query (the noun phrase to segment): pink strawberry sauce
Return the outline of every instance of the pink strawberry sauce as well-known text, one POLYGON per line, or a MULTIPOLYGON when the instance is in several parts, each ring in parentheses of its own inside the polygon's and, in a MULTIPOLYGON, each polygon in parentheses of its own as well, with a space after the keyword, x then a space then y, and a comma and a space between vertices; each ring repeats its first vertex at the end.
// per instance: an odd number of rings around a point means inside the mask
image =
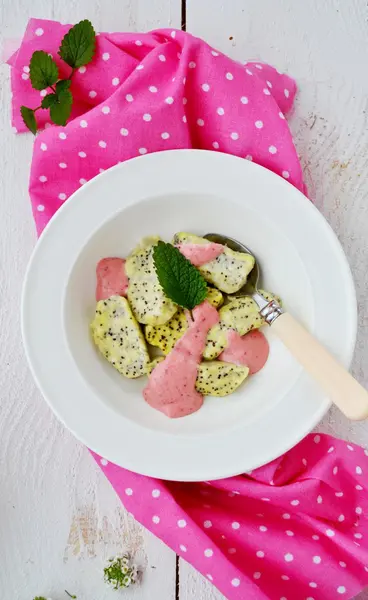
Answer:
POLYGON ((251 374, 257 373, 266 363, 269 353, 269 345, 265 336, 258 330, 254 330, 241 337, 235 330, 230 330, 227 335, 228 341, 228 347, 219 355, 219 360, 243 366, 247 366, 251 374))
POLYGON ((193 320, 189 324, 189 328, 176 344, 172 351, 168 354, 164 361, 158 364, 150 375, 149 382, 143 392, 144 399, 152 407, 162 412, 170 418, 176 418, 189 415, 200 409, 203 403, 203 396, 195 388, 198 365, 201 361, 209 329, 219 321, 218 311, 206 301, 193 309, 193 320))
POLYGON ((105 258, 100 260, 96 268, 97 281, 96 288, 96 299, 97 301, 106 299, 114 295, 126 296, 129 281, 125 271, 125 260, 120 258, 105 258))
POLYGON ((190 243, 178 244, 177 247, 180 251, 194 266, 199 267, 213 260, 219 256, 224 251, 224 247, 220 244, 210 242, 210 243, 204 245, 200 244, 192 244, 190 243))

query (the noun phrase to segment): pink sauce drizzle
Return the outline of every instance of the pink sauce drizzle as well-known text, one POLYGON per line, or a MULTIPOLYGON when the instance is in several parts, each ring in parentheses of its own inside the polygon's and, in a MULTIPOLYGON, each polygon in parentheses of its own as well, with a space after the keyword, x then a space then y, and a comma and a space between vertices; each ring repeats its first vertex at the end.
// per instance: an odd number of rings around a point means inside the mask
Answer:
POLYGON ((120 258, 104 258, 97 264, 96 271, 97 278, 96 293, 96 299, 97 301, 106 299, 114 295, 126 296, 129 282, 128 278, 125 272, 125 260, 120 258))
POLYGON ((198 365, 201 360, 209 329, 219 321, 218 311, 206 301, 193 310, 194 320, 190 322, 188 329, 172 350, 162 362, 157 365, 150 376, 149 381, 143 392, 144 399, 152 407, 162 412, 170 418, 176 418, 186 416, 200 409, 203 403, 203 396, 195 388, 198 365))
POLYGON ((247 366, 251 374, 257 373, 265 364, 268 358, 269 352, 269 345, 267 340, 263 334, 258 330, 253 330, 244 336, 240 336, 236 331, 231 330, 227 333, 228 343, 228 347, 219 355, 219 360, 243 366, 247 366))
POLYGON ((217 258, 224 250, 224 246, 220 244, 210 242, 206 245, 186 243, 184 244, 178 244, 177 247, 180 251, 194 266, 198 267, 203 265, 217 258))

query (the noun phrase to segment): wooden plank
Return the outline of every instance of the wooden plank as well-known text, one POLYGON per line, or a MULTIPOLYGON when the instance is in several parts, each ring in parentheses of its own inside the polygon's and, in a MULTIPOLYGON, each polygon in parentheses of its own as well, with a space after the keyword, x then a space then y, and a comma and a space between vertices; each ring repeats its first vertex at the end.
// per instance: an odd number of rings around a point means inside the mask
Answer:
MULTIPOLYGON (((367 4, 356 0, 346 3, 339 0, 296 2, 292 0, 259 0, 234 0, 227 2, 220 0, 186 0, 186 30, 204 39, 216 48, 243 62, 253 59, 269 62, 281 70, 285 70, 297 80, 300 90, 291 124, 296 146, 301 159, 310 196, 329 221, 342 243, 349 260, 355 280, 359 310, 359 332, 353 367, 353 374, 367 387, 368 383, 368 349, 365 343, 368 296, 368 256, 367 252, 368 214, 366 199, 368 191, 368 130, 367 126, 368 108, 367 97, 368 85, 362 74, 363 65, 368 63, 368 50, 366 42, 367 4)), ((220 600, 223 595, 209 590, 212 585, 199 575, 184 561, 180 561, 180 582, 181 600, 220 600)), ((366 445, 368 437, 368 423, 348 423, 337 410, 333 408, 318 429, 366 445)), ((368 592, 363 592, 359 599, 368 600, 368 592)))
POLYGON ((212 583, 195 570, 191 565, 181 558, 178 566, 180 567, 179 574, 179 596, 180 600, 226 600, 226 598, 214 587, 212 583))
MULTIPOLYGON (((33 141, 32 135, 15 136, 11 130, 9 114, 10 100, 9 71, 5 65, 0 65, 0 128, 2 135, 0 154, 2 173, 0 184, 1 209, 0 230, 0 292, 1 298, 0 321, 0 433, 1 509, 0 530, 2 565, 0 572, 0 597, 4 600, 30 599, 39 594, 62 599, 64 588, 76 594, 79 600, 107 600, 116 598, 116 594, 103 583, 102 570, 104 558, 127 547, 132 548, 145 568, 144 583, 136 589, 126 590, 125 598, 139 600, 173 600, 175 596, 175 554, 127 515, 111 487, 85 449, 57 421, 36 389, 25 361, 20 337, 19 308, 21 285, 26 265, 36 240, 27 189, 33 141)), ((89 17, 97 30, 147 30, 157 27, 180 27, 180 0, 126 0, 120 4, 109 0, 50 1, 46 0, 4 0, 0 7, 0 16, 2 41, 22 37, 29 16, 39 16, 73 22, 89 17)))

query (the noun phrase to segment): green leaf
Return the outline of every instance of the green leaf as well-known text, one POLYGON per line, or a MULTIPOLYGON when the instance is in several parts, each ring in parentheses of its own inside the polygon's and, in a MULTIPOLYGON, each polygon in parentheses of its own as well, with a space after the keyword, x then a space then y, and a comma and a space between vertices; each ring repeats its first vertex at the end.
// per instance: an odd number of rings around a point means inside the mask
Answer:
POLYGON ((20 110, 23 121, 27 128, 35 135, 37 131, 37 125, 35 117, 35 114, 34 110, 29 108, 25 106, 21 106, 20 110))
POLYGON ((58 98, 56 94, 52 93, 50 93, 43 98, 41 104, 41 108, 45 109, 49 108, 58 101, 58 98))
POLYGON ((204 301, 207 295, 207 286, 203 277, 197 268, 192 265, 188 259, 183 256, 177 248, 160 240, 153 250, 153 257, 156 270, 160 284, 166 296, 180 306, 191 310, 197 305, 204 301))
POLYGON ((48 600, 44 597, 36 597, 32 600, 48 600))
POLYGON ((94 28, 89 20, 85 20, 80 22, 70 29, 68 33, 64 37, 60 46, 59 55, 66 63, 74 69, 85 65, 91 61, 94 55, 96 38, 94 28))
POLYGON ((37 90, 43 90, 55 84, 58 79, 58 69, 56 64, 52 58, 45 51, 35 51, 32 56, 30 63, 30 79, 33 88, 37 90))
POLYGON ((63 91, 69 89, 71 84, 71 80, 69 79, 65 79, 67 80, 61 80, 57 82, 56 87, 56 94, 58 94, 63 91))
POLYGON ((73 98, 71 92, 68 90, 63 90, 58 94, 57 98, 57 102, 52 104, 50 108, 50 115, 51 119, 55 124, 65 126, 68 119, 71 113, 72 104, 73 98))

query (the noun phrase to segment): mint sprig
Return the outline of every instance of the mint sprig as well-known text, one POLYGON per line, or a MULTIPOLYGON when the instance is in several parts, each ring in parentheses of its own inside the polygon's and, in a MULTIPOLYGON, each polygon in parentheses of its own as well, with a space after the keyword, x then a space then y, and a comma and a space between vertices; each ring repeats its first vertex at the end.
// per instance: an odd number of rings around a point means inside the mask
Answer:
POLYGON ((65 126, 68 119, 71 113, 73 98, 71 92, 68 90, 64 90, 56 95, 56 101, 50 107, 50 113, 51 119, 54 123, 58 125, 65 126))
POLYGON ((58 80, 59 74, 57 65, 52 57, 44 51, 34 51, 29 65, 31 86, 37 90, 46 90, 50 88, 52 92, 46 95, 42 100, 41 105, 34 109, 21 105, 21 114, 24 124, 35 135, 37 131, 37 124, 35 114, 39 109, 49 109, 51 119, 55 124, 65 126, 72 110, 73 96, 69 89, 75 69, 88 64, 92 59, 95 53, 96 35, 93 27, 90 21, 84 20, 71 28, 62 40, 58 54, 72 69, 70 78, 58 80))
POLYGON ((23 121, 30 131, 35 135, 37 131, 37 125, 35 115, 35 111, 32 109, 28 108, 25 106, 21 106, 20 110, 23 121))
POLYGON ((30 69, 30 78, 33 89, 42 90, 52 86, 58 81, 58 67, 50 55, 43 51, 35 51, 32 56, 29 67, 30 69))
POLYGON ((166 296, 181 307, 191 310, 196 306, 204 301, 207 295, 207 287, 206 282, 197 268, 193 266, 189 260, 180 253, 179 249, 168 243, 159 241, 153 250, 153 259, 159 282, 166 296))
POLYGON ((96 38, 94 29, 90 21, 86 20, 83 20, 70 29, 63 39, 58 53, 61 58, 70 66, 74 69, 87 64, 92 60, 95 50, 95 44, 96 38))

